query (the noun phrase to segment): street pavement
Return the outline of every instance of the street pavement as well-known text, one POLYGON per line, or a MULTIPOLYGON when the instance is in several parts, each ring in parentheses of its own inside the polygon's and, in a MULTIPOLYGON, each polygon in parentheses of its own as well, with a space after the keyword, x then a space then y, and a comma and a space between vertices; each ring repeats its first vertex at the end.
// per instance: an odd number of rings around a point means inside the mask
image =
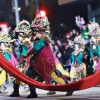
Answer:
POLYGON ((49 91, 38 89, 36 89, 38 96, 38 98, 34 98, 30 99, 26 98, 29 93, 30 92, 24 93, 23 92, 24 89, 22 85, 20 88, 20 95, 22 96, 18 97, 9 97, 9 94, 11 94, 13 90, 13 88, 12 83, 11 85, 7 85, 6 84, 7 88, 2 95, 1 93, 0 96, 0 100, 100 100, 100 87, 99 86, 90 88, 85 90, 77 91, 74 92, 72 96, 65 96, 66 92, 56 92, 56 94, 52 95, 47 95, 47 92, 49 91))

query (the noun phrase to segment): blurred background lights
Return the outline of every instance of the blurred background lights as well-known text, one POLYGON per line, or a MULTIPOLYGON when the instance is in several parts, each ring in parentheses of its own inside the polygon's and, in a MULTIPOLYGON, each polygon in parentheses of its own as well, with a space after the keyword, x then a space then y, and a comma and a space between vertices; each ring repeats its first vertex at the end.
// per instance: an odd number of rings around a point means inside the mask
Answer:
POLYGON ((40 14, 44 17, 46 15, 45 11, 40 11, 40 14))

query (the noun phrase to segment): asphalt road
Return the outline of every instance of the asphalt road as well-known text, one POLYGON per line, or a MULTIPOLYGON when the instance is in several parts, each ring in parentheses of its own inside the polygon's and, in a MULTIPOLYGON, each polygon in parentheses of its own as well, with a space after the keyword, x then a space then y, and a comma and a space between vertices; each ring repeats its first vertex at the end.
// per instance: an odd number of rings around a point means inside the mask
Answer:
MULTIPOLYGON (((29 100, 100 100, 100 87, 98 86, 99 87, 94 87, 84 90, 79 91, 75 91, 72 96, 65 96, 66 92, 56 92, 56 94, 52 95, 47 95, 47 92, 49 92, 44 90, 38 89, 36 90, 38 95, 38 98, 36 98, 28 99, 29 100)), ((24 93, 23 94, 23 90, 24 90, 22 86, 20 88, 20 95, 22 96, 18 97, 9 97, 9 94, 11 94, 13 90, 12 85, 7 85, 6 84, 7 88, 2 95, 1 93, 0 96, 0 100, 28 100, 26 99, 28 98, 26 98, 29 93, 30 92, 24 93)))

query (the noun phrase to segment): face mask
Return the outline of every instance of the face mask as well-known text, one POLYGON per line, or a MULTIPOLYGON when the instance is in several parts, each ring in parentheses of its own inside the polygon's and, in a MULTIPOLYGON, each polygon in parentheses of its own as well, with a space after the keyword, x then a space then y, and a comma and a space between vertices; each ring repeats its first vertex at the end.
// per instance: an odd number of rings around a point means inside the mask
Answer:
POLYGON ((74 50, 79 50, 79 46, 80 45, 76 44, 75 43, 74 50))
POLYGON ((18 36, 18 39, 21 41, 24 39, 20 36, 18 36))

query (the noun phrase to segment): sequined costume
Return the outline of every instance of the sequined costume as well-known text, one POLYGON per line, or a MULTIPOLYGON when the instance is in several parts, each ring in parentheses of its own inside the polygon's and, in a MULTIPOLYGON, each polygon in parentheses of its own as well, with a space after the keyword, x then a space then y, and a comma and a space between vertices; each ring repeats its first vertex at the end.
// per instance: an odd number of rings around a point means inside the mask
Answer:
POLYGON ((91 22, 88 24, 88 28, 91 35, 90 44, 90 60, 92 64, 91 63, 92 70, 93 68, 93 73, 95 73, 98 69, 99 71, 99 63, 100 59, 99 61, 100 53, 100 27, 98 23, 94 22, 91 22))
MULTIPOLYGON (((22 55, 26 55, 27 54, 29 49, 30 49, 31 42, 30 41, 30 33, 31 35, 30 25, 28 21, 24 20, 23 21, 22 20, 16 28, 15 27, 15 32, 18 36, 18 38, 14 41, 13 41, 15 46, 16 46, 14 49, 14 53, 16 58, 18 62, 18 67, 17 67, 22 73, 26 73, 27 68, 26 68, 25 64, 26 66, 26 61, 24 60, 20 62, 20 58, 22 55)), ((12 94, 9 96, 13 97, 17 97, 20 96, 19 93, 19 89, 20 83, 24 84, 23 83, 16 79, 14 83, 14 87, 13 85, 14 90, 12 94)), ((28 68, 28 63, 27 66, 28 68)))
MULTIPOLYGON (((32 62, 32 67, 30 65, 30 68, 28 69, 32 69, 33 66, 34 69, 34 65, 37 61, 39 55, 43 48, 45 48, 46 45, 50 45, 51 40, 50 35, 50 29, 48 20, 46 16, 42 16, 41 14, 38 14, 34 20, 31 25, 33 30, 36 37, 36 40, 33 46, 32 50, 30 50, 30 51, 27 55, 27 57, 31 55, 33 55, 31 60, 30 63, 32 62)), ((51 71, 50 74, 51 72, 50 76, 51 78, 52 79, 59 84, 64 84, 68 83, 67 78, 68 76, 69 78, 69 73, 65 70, 64 70, 62 65, 61 64, 60 62, 59 65, 56 66, 56 69, 51 71)), ((71 92, 70 92, 71 94, 70 95, 73 93, 71 92)), ((46 52, 50 53, 47 51, 46 51, 46 52)), ((28 71, 30 72, 31 70, 28 71)), ((42 75, 41 77, 43 77, 42 75)))

